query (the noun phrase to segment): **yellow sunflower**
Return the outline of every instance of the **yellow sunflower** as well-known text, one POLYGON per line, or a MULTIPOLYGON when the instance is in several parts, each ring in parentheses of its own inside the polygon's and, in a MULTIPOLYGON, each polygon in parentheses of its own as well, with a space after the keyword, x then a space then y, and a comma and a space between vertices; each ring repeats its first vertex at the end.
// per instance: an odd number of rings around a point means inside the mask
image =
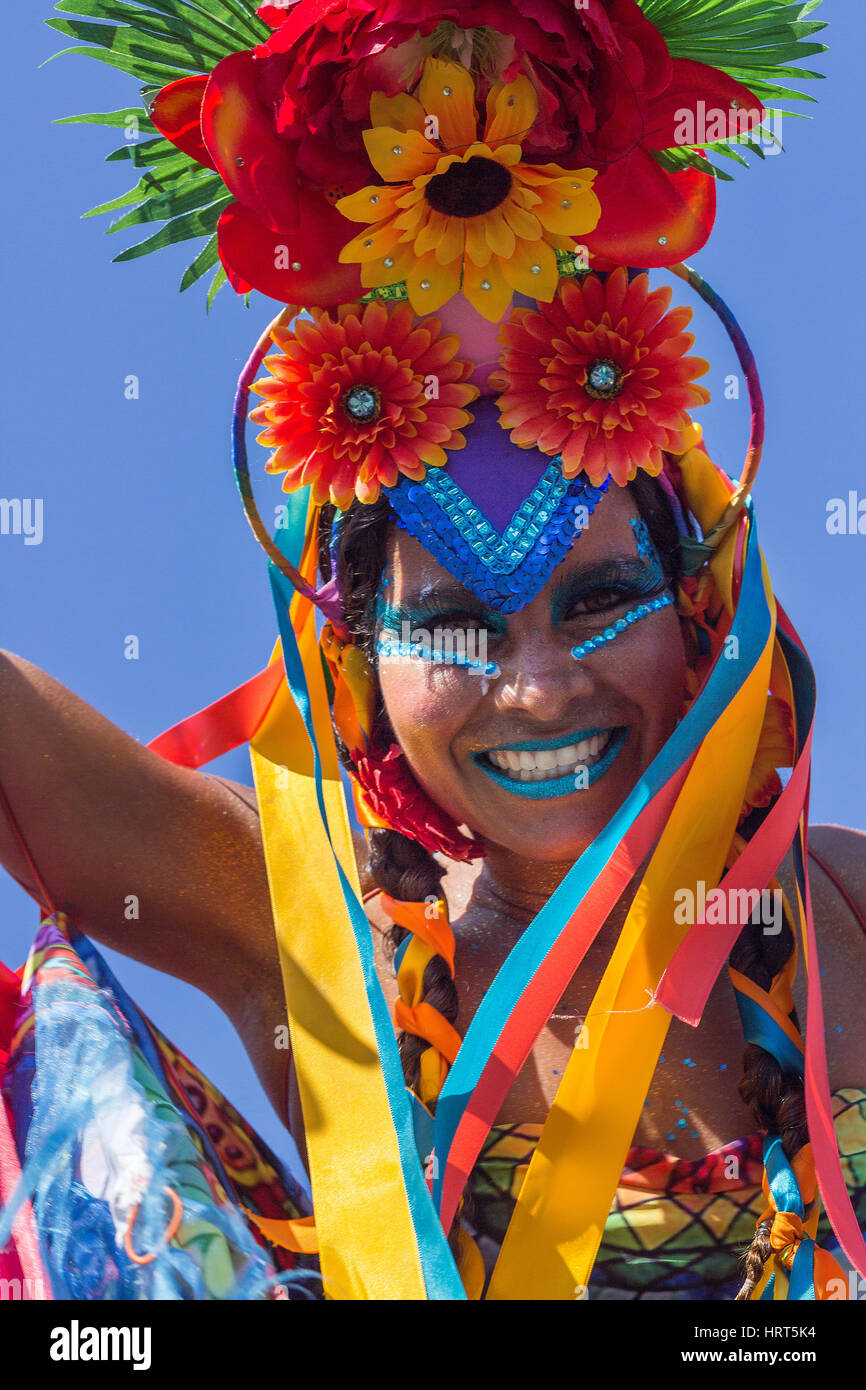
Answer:
POLYGON ((372 126, 363 136, 372 165, 384 181, 343 198, 335 206, 350 220, 370 224, 340 252, 340 262, 360 262, 362 283, 370 289, 405 280, 411 305, 419 315, 434 311, 461 291, 481 315, 495 323, 504 315, 514 290, 550 302, 559 283, 555 248, 574 251, 576 239, 596 228, 601 208, 593 189, 594 169, 567 170, 556 164, 523 164, 521 142, 529 134, 538 113, 538 98, 528 77, 492 87, 487 97, 483 135, 479 140, 475 90, 471 74, 457 62, 431 58, 426 60, 416 96, 372 94, 370 110, 372 126))

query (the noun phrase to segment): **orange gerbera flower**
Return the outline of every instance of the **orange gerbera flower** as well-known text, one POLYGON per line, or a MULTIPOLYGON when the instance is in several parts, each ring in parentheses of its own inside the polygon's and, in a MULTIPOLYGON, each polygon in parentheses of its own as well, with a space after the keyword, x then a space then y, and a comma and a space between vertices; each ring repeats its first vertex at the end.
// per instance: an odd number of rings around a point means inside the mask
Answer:
POLYGON ((313 309, 309 319, 296 319, 293 331, 277 330, 273 337, 283 353, 264 359, 271 374, 251 386, 265 401, 251 412, 251 420, 267 426, 257 440, 274 450, 265 467, 271 473, 285 472, 283 490, 289 492, 310 484, 316 503, 329 499, 343 509, 356 497, 371 504, 378 498, 381 485, 394 486, 401 473, 420 481, 428 468, 444 465, 448 451, 465 447, 466 440, 460 429, 474 418, 464 407, 478 396, 478 388, 467 381, 474 365, 456 357, 460 342, 455 335, 442 336, 436 318, 418 324, 408 303, 389 310, 379 301, 363 305, 344 305, 335 310, 313 309))
POLYGON ((683 453, 683 433, 692 423, 686 409, 707 402, 709 391, 693 381, 710 369, 705 359, 685 356, 695 339, 683 331, 692 318, 691 309, 679 307, 666 314, 672 293, 668 287, 649 292, 645 273, 629 281, 626 269, 620 266, 603 281, 597 275, 563 282, 552 304, 539 306, 538 312, 518 308, 499 333, 505 345, 501 369, 490 381, 505 392, 499 399, 502 425, 519 447, 536 447, 549 455, 560 455, 566 478, 584 472, 596 487, 609 475, 622 486, 635 477, 638 467, 655 477, 662 469, 664 451, 683 453))
POLYGON ((475 88, 471 74, 459 63, 432 58, 426 60, 416 96, 374 94, 369 105, 373 127, 363 133, 367 152, 384 185, 368 186, 335 204, 346 218, 372 224, 343 248, 341 262, 360 261, 362 284, 373 288, 405 280, 410 301, 420 315, 434 310, 461 291, 483 317, 496 322, 505 312, 515 290, 549 302, 559 281, 555 249, 574 250, 576 238, 595 229, 602 209, 592 189, 594 169, 567 170, 554 163, 535 165, 523 163, 521 144, 536 120, 539 100, 528 77, 494 85, 487 96, 483 136, 478 138, 475 88))

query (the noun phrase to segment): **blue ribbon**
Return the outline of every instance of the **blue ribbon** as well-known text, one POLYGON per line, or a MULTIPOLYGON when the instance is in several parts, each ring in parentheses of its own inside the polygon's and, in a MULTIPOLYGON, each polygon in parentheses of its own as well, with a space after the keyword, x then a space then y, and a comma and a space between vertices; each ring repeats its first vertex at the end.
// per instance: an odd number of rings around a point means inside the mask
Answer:
POLYGON ((804 1073, 804 1056, 776 1021, 767 1013, 763 1007, 749 996, 735 989, 735 996, 746 1041, 761 1047, 771 1054, 785 1071, 792 1071, 802 1077, 804 1073))

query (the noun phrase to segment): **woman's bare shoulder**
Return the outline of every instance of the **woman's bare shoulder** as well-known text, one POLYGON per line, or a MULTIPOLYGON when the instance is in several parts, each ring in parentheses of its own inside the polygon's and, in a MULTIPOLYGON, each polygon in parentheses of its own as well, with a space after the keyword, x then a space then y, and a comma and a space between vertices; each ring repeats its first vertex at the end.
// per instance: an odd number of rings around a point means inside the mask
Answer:
MULTIPOLYGON (((859 1022, 866 983, 866 832, 847 827, 823 823, 809 828, 809 873, 818 948, 821 984, 825 1018, 825 1036, 831 1089, 852 1086, 866 1090, 866 1036, 859 1022)), ((805 1005, 804 973, 801 969, 797 1002, 802 1021, 809 1018, 805 1005)))

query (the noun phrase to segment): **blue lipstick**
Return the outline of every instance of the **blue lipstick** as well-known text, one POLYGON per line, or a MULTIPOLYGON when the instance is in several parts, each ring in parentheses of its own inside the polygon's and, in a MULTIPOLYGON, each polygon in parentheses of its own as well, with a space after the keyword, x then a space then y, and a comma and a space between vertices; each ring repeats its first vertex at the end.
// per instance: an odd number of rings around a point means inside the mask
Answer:
MULTIPOLYGON (((628 727, 615 729, 601 758, 585 769, 585 780, 581 778, 580 786, 575 786, 576 778, 574 774, 566 774, 532 782, 523 782, 507 775, 488 761, 485 754, 473 754, 476 765, 493 781, 514 794, 532 799, 549 799, 571 795, 592 785, 607 772, 623 748, 628 735, 628 727)), ((607 731, 603 729, 593 729, 566 736, 557 740, 506 744, 488 751, 535 751, 552 750, 578 743, 593 736, 607 731)))

